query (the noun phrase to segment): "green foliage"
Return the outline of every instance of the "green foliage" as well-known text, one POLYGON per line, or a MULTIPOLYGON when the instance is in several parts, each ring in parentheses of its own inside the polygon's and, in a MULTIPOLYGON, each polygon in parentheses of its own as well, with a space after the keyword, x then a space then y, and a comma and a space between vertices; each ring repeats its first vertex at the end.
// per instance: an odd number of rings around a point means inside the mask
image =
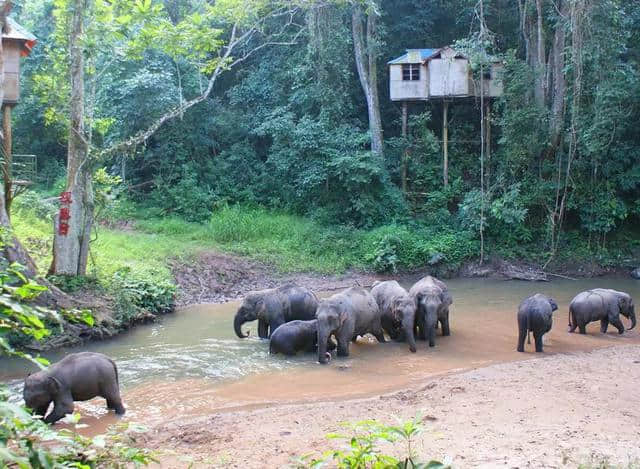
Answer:
POLYGON ((116 312, 115 319, 124 324, 136 319, 141 314, 162 314, 174 310, 176 289, 175 285, 147 272, 134 272, 129 267, 124 267, 113 274, 109 287, 116 300, 116 312))
POLYGON ((338 469, 450 469, 450 466, 434 460, 427 462, 419 462, 414 448, 415 438, 423 432, 422 424, 415 419, 396 426, 383 425, 373 420, 367 420, 351 424, 342 424, 348 433, 334 433, 326 435, 328 439, 345 441, 345 448, 325 451, 321 458, 313 458, 311 454, 300 457, 296 462, 296 468, 312 468, 321 467, 332 462, 338 469), (395 449, 404 445, 404 452, 402 456, 398 457, 386 454, 380 448, 380 443, 391 443, 395 449))

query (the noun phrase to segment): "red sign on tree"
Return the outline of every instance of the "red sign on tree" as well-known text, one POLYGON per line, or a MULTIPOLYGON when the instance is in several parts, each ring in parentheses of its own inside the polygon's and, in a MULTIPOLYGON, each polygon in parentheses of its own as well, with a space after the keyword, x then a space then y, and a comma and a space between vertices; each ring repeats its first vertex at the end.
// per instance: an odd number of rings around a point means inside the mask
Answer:
MULTIPOLYGON (((71 218, 69 206, 62 206, 59 212, 59 216, 58 231, 59 235, 65 236, 68 235, 69 229, 69 224, 66 222, 71 218)), ((67 205, 72 203, 71 192, 65 191, 60 194, 60 203, 67 205)))

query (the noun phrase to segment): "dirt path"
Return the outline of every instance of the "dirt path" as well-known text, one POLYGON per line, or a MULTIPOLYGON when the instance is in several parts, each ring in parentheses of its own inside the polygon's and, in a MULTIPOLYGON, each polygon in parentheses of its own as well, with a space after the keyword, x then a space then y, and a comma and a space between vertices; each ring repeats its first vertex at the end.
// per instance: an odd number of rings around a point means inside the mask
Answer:
POLYGON ((293 456, 311 452, 318 453, 340 443, 324 439, 327 433, 340 430, 339 422, 372 419, 391 424, 422 415, 426 427, 417 445, 421 457, 449 460, 457 467, 575 467, 582 463, 593 463, 606 460, 613 464, 639 463, 640 459, 640 345, 624 345, 588 352, 549 356, 537 359, 495 365, 468 372, 431 379, 413 389, 370 398, 348 401, 290 405, 218 413, 187 421, 176 421, 158 426, 149 433, 148 444, 157 448, 173 448, 175 456, 163 449, 163 468, 186 467, 191 459, 197 467, 231 467, 258 468, 287 466, 293 456))

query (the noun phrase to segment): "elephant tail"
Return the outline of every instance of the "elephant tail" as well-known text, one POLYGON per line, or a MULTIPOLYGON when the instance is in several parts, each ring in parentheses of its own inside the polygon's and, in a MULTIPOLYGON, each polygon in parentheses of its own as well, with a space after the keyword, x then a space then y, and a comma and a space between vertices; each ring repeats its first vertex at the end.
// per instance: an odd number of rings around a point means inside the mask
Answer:
POLYGON ((572 325, 572 311, 571 304, 568 311, 568 327, 570 328, 574 327, 572 325))
POLYGON ((530 317, 531 311, 527 312, 527 344, 531 344, 530 337, 530 317))
POLYGON ((111 363, 114 369, 116 382, 119 387, 119 381, 118 370, 116 365, 114 361, 113 360, 109 360, 111 363))

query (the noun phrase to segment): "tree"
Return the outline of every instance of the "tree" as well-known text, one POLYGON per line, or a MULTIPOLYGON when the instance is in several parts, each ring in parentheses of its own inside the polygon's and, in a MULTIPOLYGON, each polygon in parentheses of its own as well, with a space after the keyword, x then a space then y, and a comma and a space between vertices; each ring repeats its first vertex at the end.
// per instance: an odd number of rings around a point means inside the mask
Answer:
MULTIPOLYGON (((68 140, 67 184, 64 196, 60 199, 63 206, 54 223, 54 252, 50 274, 82 275, 86 273, 93 222, 93 210, 92 173, 97 163, 112 155, 131 152, 151 138, 165 123, 183 115, 185 111, 209 98, 217 80, 223 72, 232 68, 266 46, 293 44, 296 38, 283 40, 291 27, 295 27, 294 19, 297 9, 284 2, 255 0, 249 1, 231 0, 196 7, 176 24, 160 5, 153 5, 149 2, 104 2, 100 0, 73 0, 71 28, 69 35, 71 90, 70 99, 70 129, 68 140), (185 100, 180 96, 179 104, 158 117, 149 127, 128 138, 103 148, 93 148, 85 124, 84 92, 85 86, 85 65, 83 56, 87 42, 84 21, 92 23, 106 21, 122 26, 135 37, 121 45, 131 54, 140 57, 147 51, 154 50, 174 58, 184 58, 197 65, 201 73, 209 75, 207 85, 198 96, 185 100), (132 6, 135 15, 128 14, 132 6), (86 12, 95 13, 86 17, 86 12), (100 16, 95 14, 97 6, 100 16)), ((113 34, 119 39, 123 34, 122 29, 116 27, 113 34)), ((103 36, 98 41, 109 40, 103 36)))
POLYGON ((352 31, 355 61, 361 85, 366 98, 370 133, 371 133, 371 151, 376 154, 383 154, 383 133, 381 120, 377 80, 377 59, 379 55, 379 49, 376 26, 376 18, 379 14, 375 3, 371 3, 365 8, 357 2, 353 5, 352 16, 352 31))

